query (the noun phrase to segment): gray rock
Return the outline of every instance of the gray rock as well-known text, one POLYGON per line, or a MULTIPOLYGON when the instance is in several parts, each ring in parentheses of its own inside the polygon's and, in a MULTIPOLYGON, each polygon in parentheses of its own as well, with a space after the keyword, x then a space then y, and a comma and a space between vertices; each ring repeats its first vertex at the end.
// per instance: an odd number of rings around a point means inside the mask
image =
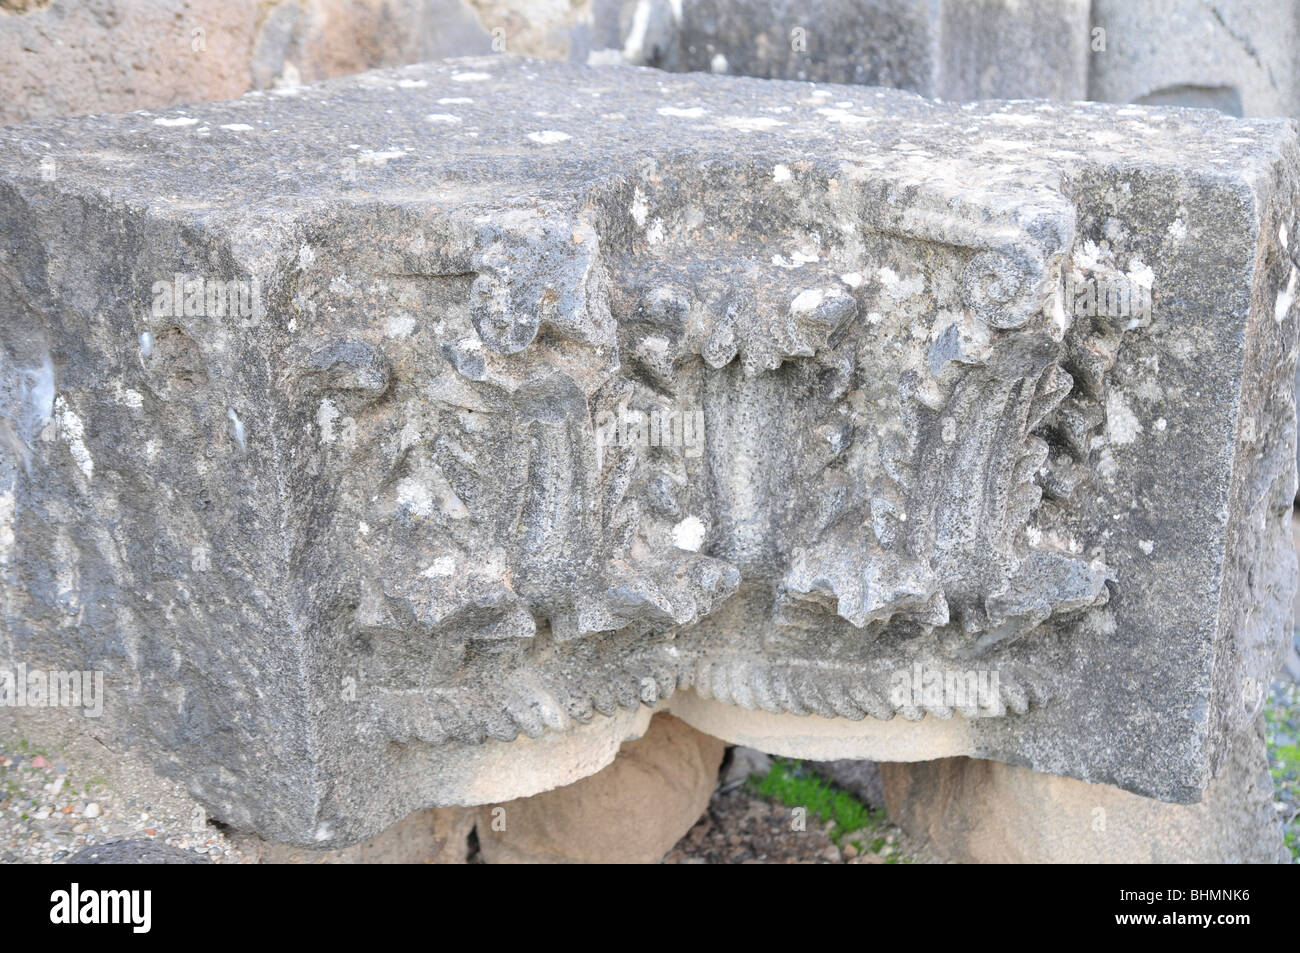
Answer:
POLYGON ((809 762, 807 766, 871 807, 882 808, 886 805, 879 764, 871 761, 851 760, 841 760, 825 762, 809 762))
POLYGON ((1126 0, 1093 0, 1092 11, 1093 27, 1104 32, 1104 49, 1092 55, 1088 97, 1095 100, 1213 108, 1236 116, 1283 115, 1300 117, 1300 7, 1290 0, 1260 0, 1248 4, 1186 0, 1155 0, 1137 5, 1126 0))
POLYGON ((596 40, 617 37, 616 48, 596 51, 598 57, 677 71, 699 71, 758 77, 886 86, 952 100, 1038 97, 1062 100, 1086 99, 1090 40, 1088 0, 1043 0, 1030 4, 999 0, 734 0, 628 0, 621 4, 606 1, 595 6, 596 40))
POLYGON ((751 777, 762 777, 771 770, 772 758, 764 752, 742 746, 734 746, 728 750, 726 759, 721 773, 720 782, 724 790, 731 790, 742 785, 751 777))
POLYGON ((421 66, 166 112, 43 122, 0 131, 1 274, 8 292, 0 301, 0 581, 7 658, 33 666, 106 672, 106 726, 184 781, 213 817, 271 839, 331 850, 368 837, 421 806, 490 803, 533 794, 600 770, 662 699, 694 726, 734 741, 781 726, 791 753, 825 760, 823 742, 881 761, 881 731, 922 757, 971 753, 1182 802, 1198 800, 1282 658, 1295 579, 1287 522, 1294 489, 1295 271, 1281 235, 1296 235, 1298 156, 1294 125, 1196 112, 1037 103, 935 104, 901 92, 496 59, 421 66), (712 731, 694 700, 730 713, 732 728, 712 731))
POLYGON ((67 860, 67 864, 206 864, 211 862, 205 856, 165 844, 147 840, 118 840, 83 848, 67 860))

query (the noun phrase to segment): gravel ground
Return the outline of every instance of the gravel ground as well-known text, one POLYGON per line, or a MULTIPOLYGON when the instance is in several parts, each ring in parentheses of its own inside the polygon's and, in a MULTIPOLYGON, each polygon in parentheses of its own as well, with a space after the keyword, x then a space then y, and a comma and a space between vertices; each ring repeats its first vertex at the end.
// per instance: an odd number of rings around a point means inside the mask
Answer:
POLYGON ((42 748, 28 743, 24 736, 50 736, 50 724, 37 725, 7 714, 0 733, 0 863, 52 864, 65 862, 83 848, 123 840, 151 841, 189 851, 214 863, 245 863, 253 861, 231 838, 213 825, 180 785, 159 777, 136 759, 108 749, 78 726, 65 720, 56 734, 64 737, 42 748))
POLYGON ((869 864, 935 862, 910 846, 906 834, 893 825, 886 823, 843 835, 838 846, 831 837, 832 823, 821 824, 810 818, 804 831, 794 829, 792 808, 765 800, 743 786, 729 791, 720 788, 712 799, 705 815, 671 851, 663 861, 667 864, 869 864))

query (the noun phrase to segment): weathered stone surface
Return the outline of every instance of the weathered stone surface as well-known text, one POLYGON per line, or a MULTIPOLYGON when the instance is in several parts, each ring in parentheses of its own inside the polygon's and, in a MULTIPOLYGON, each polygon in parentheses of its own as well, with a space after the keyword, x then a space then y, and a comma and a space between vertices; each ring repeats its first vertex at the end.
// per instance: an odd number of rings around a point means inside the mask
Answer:
POLYGON ((880 765, 890 818, 942 856, 963 863, 1284 863, 1291 861, 1282 839, 1282 824, 1273 806, 1273 786, 1268 767, 1261 719, 1238 737, 1228 758, 1199 804, 1171 804, 1134 795, 1114 787, 1039 773, 1014 765, 963 758, 880 765))
POLYGON ((1259 0, 1249 3, 1205 2, 1201 0, 1150 0, 1139 5, 1126 0, 1092 0, 1093 27, 1104 30, 1105 49, 1092 57, 1088 98, 1100 101, 1213 108, 1236 116, 1300 115, 1300 6, 1290 0, 1259 0))
POLYGON ((160 114, 45 122, 0 132, 2 500, 3 650, 15 662, 106 670, 114 729, 152 749, 217 818, 277 840, 333 849, 372 835, 422 806, 487 803, 533 794, 599 771, 665 696, 681 718, 728 741, 781 736, 770 751, 817 758, 979 755, 1174 800, 1197 801, 1280 661, 1295 578, 1286 516, 1295 490, 1294 438, 1296 128, 1200 113, 1044 103, 941 105, 889 91, 512 61, 501 57, 400 70, 160 114), (253 307, 224 315, 189 282, 243 282, 253 307), (676 411, 668 439, 637 438, 629 412, 676 411), (982 697, 909 690, 948 677, 985 687, 982 697))
POLYGON ((657 863, 696 822, 707 807, 716 785, 725 745, 666 713, 654 717, 644 737, 625 743, 614 762, 596 774, 574 784, 528 798, 479 809, 476 826, 483 860, 487 863, 657 863))
POLYGON ((699 71, 758 77, 886 86, 951 100, 1037 97, 1061 100, 1086 99, 1089 53, 1089 0, 1039 0, 1031 4, 1005 0, 659 0, 598 1, 594 6, 593 59, 659 67, 674 71, 699 71))

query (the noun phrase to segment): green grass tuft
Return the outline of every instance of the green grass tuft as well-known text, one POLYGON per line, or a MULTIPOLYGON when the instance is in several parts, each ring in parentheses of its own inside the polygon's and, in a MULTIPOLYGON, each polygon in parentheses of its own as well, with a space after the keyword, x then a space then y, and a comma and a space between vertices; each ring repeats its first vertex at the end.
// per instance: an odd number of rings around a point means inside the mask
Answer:
MULTIPOLYGON (((810 817, 834 824, 830 834, 833 841, 839 847, 845 834, 877 827, 885 822, 884 812, 870 808, 852 795, 804 768, 801 762, 777 758, 766 775, 749 779, 750 787, 760 796, 778 801, 788 807, 804 807, 810 817)), ((874 853, 879 853, 886 843, 885 838, 875 838, 869 849, 874 853)), ((862 840, 853 840, 855 848, 863 851, 862 840)))

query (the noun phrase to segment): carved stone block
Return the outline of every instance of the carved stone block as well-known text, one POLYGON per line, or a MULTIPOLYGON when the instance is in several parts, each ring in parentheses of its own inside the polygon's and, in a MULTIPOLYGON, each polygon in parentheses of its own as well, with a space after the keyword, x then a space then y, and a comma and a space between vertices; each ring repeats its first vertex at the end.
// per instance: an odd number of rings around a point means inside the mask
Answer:
POLYGON ((813 758, 976 755, 1183 802, 1199 798, 1280 660, 1296 581, 1287 520, 1295 489, 1296 195, 1300 157, 1291 123, 1127 107, 1033 103, 932 104, 905 92, 491 59, 414 67, 165 112, 48 121, 0 131, 0 434, 0 650, 16 663, 106 672, 105 718, 187 784, 213 816, 276 840, 334 848, 366 838, 419 807, 507 801, 594 774, 661 704, 707 733, 813 758))

